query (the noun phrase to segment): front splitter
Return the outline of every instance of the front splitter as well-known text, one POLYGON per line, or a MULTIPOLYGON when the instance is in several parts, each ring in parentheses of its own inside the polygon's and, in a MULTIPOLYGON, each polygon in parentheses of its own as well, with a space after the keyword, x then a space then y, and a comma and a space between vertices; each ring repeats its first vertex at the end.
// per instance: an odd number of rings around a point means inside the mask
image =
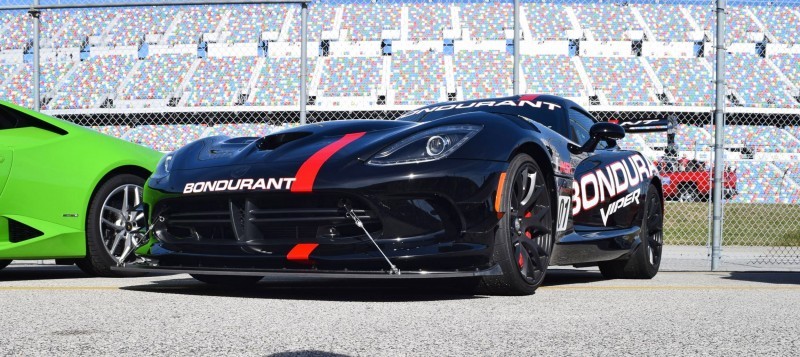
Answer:
POLYGON ((214 275, 241 276, 286 277, 315 278, 367 279, 413 279, 436 278, 459 278, 502 275, 502 269, 498 264, 487 269, 466 271, 426 271, 422 270, 408 271, 402 271, 398 274, 392 274, 389 270, 373 271, 314 270, 286 269, 266 269, 262 270, 252 269, 215 268, 197 267, 162 267, 144 263, 130 263, 120 267, 112 267, 113 271, 128 272, 145 272, 175 274, 191 274, 214 275))

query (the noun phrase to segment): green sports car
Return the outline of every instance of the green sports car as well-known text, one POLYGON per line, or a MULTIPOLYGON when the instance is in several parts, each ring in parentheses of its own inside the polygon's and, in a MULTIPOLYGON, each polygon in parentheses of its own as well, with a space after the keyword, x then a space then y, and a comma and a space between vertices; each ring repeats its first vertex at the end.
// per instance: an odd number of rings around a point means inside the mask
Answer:
POLYGON ((134 207, 140 203, 143 185, 163 154, 145 147, 99 133, 90 129, 5 102, 0 102, 0 270, 13 260, 56 259, 57 263, 76 264, 89 275, 116 276, 121 274, 111 270, 133 247, 145 223, 141 213, 136 213, 134 207))

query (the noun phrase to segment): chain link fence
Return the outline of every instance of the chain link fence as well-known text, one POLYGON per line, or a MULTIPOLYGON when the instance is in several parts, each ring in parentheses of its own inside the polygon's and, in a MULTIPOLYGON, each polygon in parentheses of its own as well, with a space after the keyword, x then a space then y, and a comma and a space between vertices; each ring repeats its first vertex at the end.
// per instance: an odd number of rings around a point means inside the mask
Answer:
MULTIPOLYGON (((125 6, 119 1, 105 0, 109 6, 72 9, 44 9, 39 13, 40 107, 45 112, 157 150, 169 151, 208 135, 262 135, 306 122, 359 118, 393 119, 407 109, 437 102, 512 95, 516 83, 520 93, 550 93, 567 97, 585 106, 601 121, 669 120, 669 132, 630 135, 619 144, 641 151, 661 168, 666 197, 665 240, 668 245, 710 246, 714 134, 716 6, 714 1, 676 0, 658 1, 518 0, 520 44, 514 45, 515 1, 321 0, 308 3, 306 78, 302 78, 301 3, 273 3, 125 6), (515 78, 515 59, 521 69, 515 78), (299 90, 305 80, 306 95, 299 90)), ((785 1, 728 2, 726 34, 726 104, 723 245, 767 248, 754 249, 749 264, 800 264, 800 66, 797 25, 800 21, 800 3, 785 1)), ((0 98, 35 109, 33 93, 34 18, 28 10, 0 10, 0 98)), ((27 1, 0 1, 0 6, 32 5, 27 1)), ((63 3, 41 0, 42 6, 63 3)))

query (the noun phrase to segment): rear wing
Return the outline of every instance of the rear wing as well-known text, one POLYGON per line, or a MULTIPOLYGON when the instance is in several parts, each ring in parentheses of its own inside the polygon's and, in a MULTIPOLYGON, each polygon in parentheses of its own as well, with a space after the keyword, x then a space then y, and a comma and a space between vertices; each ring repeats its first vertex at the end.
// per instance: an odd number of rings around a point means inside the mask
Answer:
POLYGON ((631 120, 609 119, 608 122, 617 124, 623 127, 626 133, 637 133, 660 132, 667 132, 669 125, 669 119, 635 119, 631 120))

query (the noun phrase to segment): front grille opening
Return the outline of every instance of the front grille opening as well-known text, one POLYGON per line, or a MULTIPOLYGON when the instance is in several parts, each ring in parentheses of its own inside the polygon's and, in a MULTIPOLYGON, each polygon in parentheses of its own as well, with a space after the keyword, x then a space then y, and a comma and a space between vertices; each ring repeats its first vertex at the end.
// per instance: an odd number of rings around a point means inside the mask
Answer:
POLYGON ((340 199, 345 198, 353 202, 353 208, 368 230, 375 238, 379 237, 382 230, 382 225, 376 212, 371 209, 367 203, 358 198, 332 194, 298 195, 272 193, 213 197, 183 197, 162 201, 156 209, 166 220, 157 232, 162 240, 175 243, 192 241, 205 242, 237 242, 247 244, 287 244, 303 242, 343 242, 343 240, 364 238, 365 234, 350 218, 346 217, 344 209, 337 206, 340 199))

